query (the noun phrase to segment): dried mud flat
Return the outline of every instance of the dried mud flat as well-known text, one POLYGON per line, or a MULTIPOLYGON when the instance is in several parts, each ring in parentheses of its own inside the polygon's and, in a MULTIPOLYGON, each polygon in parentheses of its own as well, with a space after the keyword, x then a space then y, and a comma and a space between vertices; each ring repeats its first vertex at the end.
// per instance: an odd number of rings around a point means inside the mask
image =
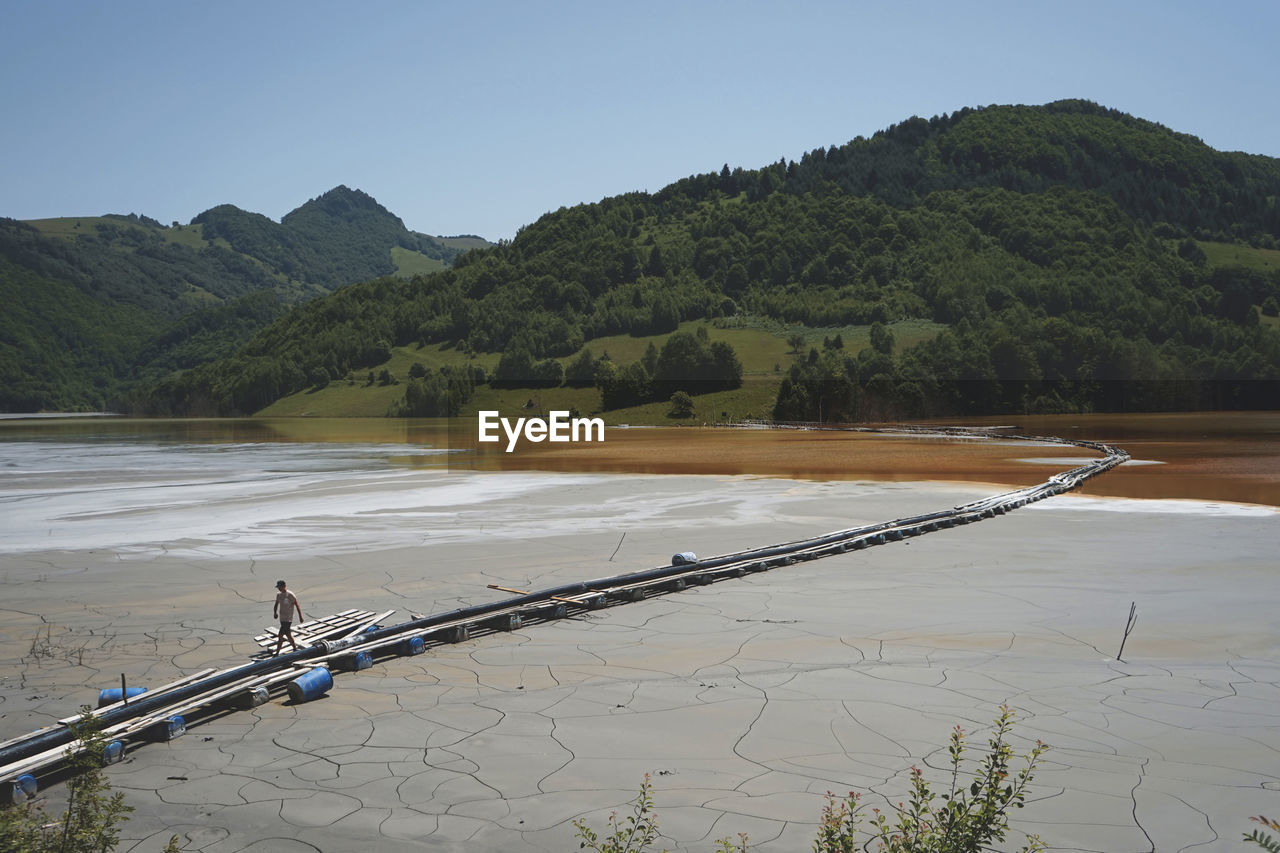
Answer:
MULTIPOLYGON (((1000 704, 1015 708, 1020 752, 1040 737, 1052 747, 1014 824, 1060 850, 1237 850, 1251 814, 1280 812, 1280 703, 1275 566, 1277 512, 1267 508, 1064 496, 982 523, 449 645, 338 676, 326 697, 297 706, 284 699, 209 719, 172 742, 138 746, 108 776, 135 808, 119 851, 158 851, 172 833, 199 852, 576 850, 572 819, 585 818, 599 828, 651 775, 664 848, 710 851, 718 838, 746 833, 755 851, 809 850, 826 791, 860 790, 872 804, 901 796, 912 764, 942 780, 948 732, 959 723, 979 750, 1000 704), (1131 601, 1139 610, 1122 662, 1115 659, 1131 601)), ((175 540, 158 547, 0 553, 5 603, 0 606, 0 738, 8 738, 67 715, 125 674, 130 683, 160 685, 192 669, 243 662, 269 618, 273 581, 286 576, 311 617, 353 607, 399 610, 393 621, 498 597, 486 584, 532 589, 662 564, 676 550, 716 554, 951 506, 1000 490, 970 485, 795 481, 739 477, 459 474, 480 486, 461 510, 416 519, 360 517, 350 546, 245 556, 245 543, 175 540), (367 526, 413 524, 422 543, 377 549, 360 535, 367 526)))

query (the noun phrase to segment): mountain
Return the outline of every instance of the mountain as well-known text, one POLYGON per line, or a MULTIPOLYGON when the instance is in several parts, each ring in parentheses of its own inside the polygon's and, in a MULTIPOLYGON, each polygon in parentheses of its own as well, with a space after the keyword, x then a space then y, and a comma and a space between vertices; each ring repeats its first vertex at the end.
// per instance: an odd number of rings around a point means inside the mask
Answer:
MULTIPOLYGON (((153 390, 145 405, 153 412, 248 413, 296 393, 334 394, 330 379, 363 386, 406 381, 405 399, 392 410, 412 413, 428 382, 440 389, 450 358, 491 365, 501 353, 499 384, 547 388, 570 368, 592 381, 591 341, 612 335, 665 335, 696 319, 717 335, 772 324, 779 336, 799 335, 794 365, 746 380, 771 383, 772 413, 779 418, 852 420, 974 413, 1280 407, 1280 159, 1215 151, 1196 138, 1086 101, 1063 101, 1040 106, 996 106, 904 121, 872 136, 754 169, 723 169, 682 179, 655 193, 632 193, 548 213, 505 244, 461 257, 451 270, 407 280, 379 278, 298 307, 253 338, 235 357, 170 379, 153 390), (808 349, 823 329, 842 330, 839 346, 808 349), (394 374, 418 357, 417 377, 394 374), (861 343, 844 350, 844 335, 861 343)), ((594 372, 602 401, 650 399, 656 358, 594 372), (619 394, 616 382, 638 391, 619 394)), ((369 397, 362 414, 381 414, 386 394, 369 397)))
POLYGON ((225 204, 197 215, 189 224, 168 226, 138 214, 31 221, 0 219, 0 295, 7 309, 0 317, 0 411, 101 409, 140 382, 231 355, 255 333, 292 306, 353 283, 385 275, 418 273, 445 269, 463 251, 484 240, 435 238, 409 231, 400 220, 365 193, 340 186, 288 213, 281 222, 225 204))
POLYGON ((408 231, 401 220, 365 193, 340 186, 287 213, 278 224, 260 214, 248 213, 228 204, 215 207, 194 218, 191 224, 201 226, 206 240, 224 240, 233 250, 256 259, 280 275, 332 290, 347 284, 397 272, 391 250, 397 248, 443 262, 441 268, 451 262, 460 252, 438 239, 408 231))

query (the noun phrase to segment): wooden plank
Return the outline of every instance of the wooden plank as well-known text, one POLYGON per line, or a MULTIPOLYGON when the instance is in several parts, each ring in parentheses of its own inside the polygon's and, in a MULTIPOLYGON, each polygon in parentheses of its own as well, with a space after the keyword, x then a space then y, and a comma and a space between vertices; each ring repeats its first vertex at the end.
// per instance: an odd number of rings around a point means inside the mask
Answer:
MULTIPOLYGON (((371 611, 353 609, 337 614, 313 619, 295 628, 294 633, 312 633, 339 630, 343 627, 362 617, 371 613, 371 611)), ((265 641, 273 642, 278 634, 278 626, 269 626, 266 633, 254 638, 260 643, 265 641)))
POLYGON ((374 615, 371 611, 359 611, 346 619, 341 623, 323 627, 318 631, 309 622, 303 627, 293 629, 295 641, 306 644, 325 639, 347 636, 354 625, 359 625, 374 615))
MULTIPOLYGON (((342 613, 311 620, 293 629, 294 640, 300 644, 308 644, 317 640, 330 638, 348 631, 361 620, 374 616, 373 611, 353 609, 342 613)), ((255 637, 255 641, 264 648, 270 648, 278 641, 278 626, 270 626, 265 634, 255 637)))
MULTIPOLYGON (((341 626, 372 612, 353 608, 339 613, 313 619, 303 624, 309 626, 314 625, 327 626, 341 626)), ((274 640, 278 631, 278 626, 269 626, 266 634, 260 635, 254 639, 260 642, 266 639, 274 640)))
MULTIPOLYGON (((590 597, 594 593, 585 593, 580 597, 549 596, 549 600, 557 601, 565 603, 578 604, 582 604, 582 597, 590 597)), ((531 594, 529 591, 506 587, 496 584, 487 584, 488 588, 520 595, 526 595, 531 594)))
POLYGON ((337 639, 345 639, 349 637, 354 636, 365 631, 370 627, 387 618, 396 612, 394 609, 382 613, 370 619, 364 619, 360 625, 352 630, 342 635, 337 639))

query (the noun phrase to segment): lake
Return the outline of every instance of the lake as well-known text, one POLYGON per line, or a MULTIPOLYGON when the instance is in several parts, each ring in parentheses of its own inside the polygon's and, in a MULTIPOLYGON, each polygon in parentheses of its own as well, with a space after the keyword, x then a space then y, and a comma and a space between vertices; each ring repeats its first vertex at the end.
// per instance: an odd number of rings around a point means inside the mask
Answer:
MULTIPOLYGON (((614 473, 751 475, 813 480, 948 481, 1027 485, 1045 480, 1053 466, 1072 467, 1090 454, 1052 445, 911 438, 851 432, 745 430, 689 427, 609 429, 603 444, 521 444, 511 453, 474 441, 474 422, 424 419, 262 419, 143 420, 94 418, 0 419, 0 464, 6 487, 55 475, 67 483, 90 480, 112 467, 178 481, 182 476, 235 478, 253 469, 287 475, 345 469, 394 471, 427 468, 614 473)), ((1134 461, 1085 485, 1080 493, 1130 498, 1222 501, 1280 506, 1280 411, 1127 415, 1074 415, 951 420, 947 424, 1016 426, 1012 433, 1104 441, 1127 449, 1134 461)))

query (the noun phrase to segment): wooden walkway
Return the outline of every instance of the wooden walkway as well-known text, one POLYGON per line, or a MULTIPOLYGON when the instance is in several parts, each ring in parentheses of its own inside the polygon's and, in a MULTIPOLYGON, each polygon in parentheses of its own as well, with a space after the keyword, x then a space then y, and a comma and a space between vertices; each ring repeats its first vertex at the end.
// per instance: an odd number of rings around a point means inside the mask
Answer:
MULTIPOLYGON (((309 646, 324 640, 339 639, 362 632, 393 614, 394 610, 376 614, 372 611, 359 609, 350 609, 332 615, 310 620, 292 627, 292 635, 299 647, 309 646)), ((264 649, 274 650, 278 639, 278 626, 270 626, 265 633, 254 637, 255 642, 264 649)))

